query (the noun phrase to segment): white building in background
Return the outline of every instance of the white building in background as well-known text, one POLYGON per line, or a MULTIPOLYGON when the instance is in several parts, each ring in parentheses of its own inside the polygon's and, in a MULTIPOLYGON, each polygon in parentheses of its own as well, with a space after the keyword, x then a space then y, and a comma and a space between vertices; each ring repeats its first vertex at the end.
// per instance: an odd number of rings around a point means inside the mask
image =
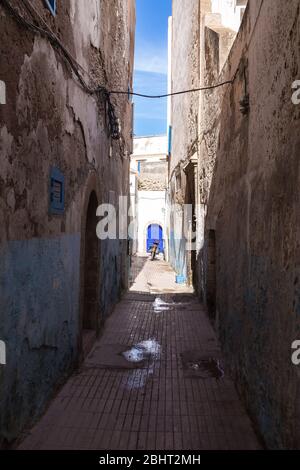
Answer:
POLYGON ((218 21, 220 25, 233 31, 238 32, 247 4, 247 0, 211 0, 211 14, 219 17, 218 21))
POLYGON ((138 227, 136 222, 137 220, 138 193, 138 175, 136 170, 131 165, 130 170, 130 203, 131 211, 130 215, 133 221, 130 226, 129 231, 129 235, 132 241, 131 250, 131 255, 136 255, 138 250, 138 227))
POLYGON ((166 195, 168 172, 168 141, 167 136, 154 136, 152 137, 142 137, 134 139, 134 149, 131 158, 131 194, 132 214, 135 214, 135 226, 133 223, 132 233, 136 233, 137 237, 134 253, 142 254, 146 254, 155 239, 160 241, 160 251, 164 251, 166 256, 168 248, 167 239, 168 239, 166 223, 166 195))

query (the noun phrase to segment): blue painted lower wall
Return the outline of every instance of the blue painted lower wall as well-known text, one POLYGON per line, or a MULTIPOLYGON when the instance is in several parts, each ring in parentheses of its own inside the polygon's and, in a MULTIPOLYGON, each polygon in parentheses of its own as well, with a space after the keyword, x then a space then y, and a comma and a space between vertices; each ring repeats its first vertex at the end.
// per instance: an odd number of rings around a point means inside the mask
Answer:
POLYGON ((181 239, 175 238, 173 229, 170 233, 170 239, 169 260, 171 265, 178 275, 183 276, 186 280, 187 276, 187 269, 186 246, 186 242, 184 238, 181 239))
POLYGON ((7 364, 0 367, 0 441, 10 441, 19 435, 20 431, 43 411, 56 386, 71 369, 77 356, 79 321, 80 259, 80 234, 71 234, 52 239, 36 239, 10 242, 0 247, 0 339, 5 341, 7 350, 7 364))

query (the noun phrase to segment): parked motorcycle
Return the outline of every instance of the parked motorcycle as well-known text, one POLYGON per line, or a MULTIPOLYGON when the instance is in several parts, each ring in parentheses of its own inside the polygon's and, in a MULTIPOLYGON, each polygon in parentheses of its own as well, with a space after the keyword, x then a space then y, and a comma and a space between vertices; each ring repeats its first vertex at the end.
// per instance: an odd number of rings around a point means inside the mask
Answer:
POLYGON ((151 248, 151 260, 154 261, 158 252, 159 243, 157 242, 155 242, 151 248))

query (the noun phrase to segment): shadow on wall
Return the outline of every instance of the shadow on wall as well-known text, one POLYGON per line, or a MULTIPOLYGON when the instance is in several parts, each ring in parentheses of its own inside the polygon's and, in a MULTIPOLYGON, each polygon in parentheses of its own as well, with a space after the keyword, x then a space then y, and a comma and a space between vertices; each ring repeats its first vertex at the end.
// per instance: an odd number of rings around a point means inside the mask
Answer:
POLYGON ((94 190, 90 195, 88 204, 85 227, 84 267, 83 275, 84 279, 83 294, 83 308, 82 331, 82 349, 84 358, 89 353, 100 330, 101 315, 99 299, 100 299, 100 243, 96 235, 97 218, 96 214, 98 206, 98 199, 94 190))
POLYGON ((142 271, 149 258, 148 256, 134 256, 131 258, 130 275, 130 288, 134 284, 139 275, 142 271))
POLYGON ((0 325, 1 337, 7 345, 7 364, 0 368, 0 391, 1 395, 0 406, 0 446, 15 439, 28 423, 35 419, 44 411, 45 403, 51 398, 53 391, 69 374, 74 367, 78 351, 78 315, 79 309, 78 296, 80 281, 79 275, 80 243, 80 234, 72 234, 50 239, 34 239, 9 242, 0 246, 0 312, 6 312, 6 315, 0 315, 0 325))
POLYGON ((83 330, 91 330, 98 331, 97 319, 99 312, 99 282, 100 284, 99 274, 100 244, 96 234, 97 219, 96 214, 98 206, 98 200, 95 192, 92 192, 90 196, 87 212, 85 235, 85 249, 84 272, 84 301, 83 324, 83 330))

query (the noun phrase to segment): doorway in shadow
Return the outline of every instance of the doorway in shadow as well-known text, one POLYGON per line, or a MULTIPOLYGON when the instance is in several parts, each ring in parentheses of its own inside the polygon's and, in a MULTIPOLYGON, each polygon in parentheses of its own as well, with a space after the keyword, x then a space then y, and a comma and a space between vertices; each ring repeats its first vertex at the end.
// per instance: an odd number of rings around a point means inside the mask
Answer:
POLYGON ((97 197, 95 192, 92 192, 90 196, 87 212, 86 220, 85 235, 84 269, 84 288, 83 311, 83 351, 85 356, 89 352, 97 336, 99 308, 99 269, 100 247, 99 241, 96 234, 97 219, 96 214, 98 203, 97 197))
POLYGON ((186 170, 186 182, 185 199, 185 203, 190 207, 189 220, 187 220, 188 224, 188 232, 186 235, 186 240, 189 246, 186 257, 187 259, 187 274, 188 284, 195 288, 197 285, 196 253, 195 242, 196 244, 196 221, 195 206, 196 208, 195 199, 195 164, 190 163, 186 170))
POLYGON ((211 318, 215 319, 216 311, 216 287, 217 289, 216 282, 216 234, 215 230, 209 230, 208 235, 207 260, 207 264, 206 297, 207 307, 211 318))

